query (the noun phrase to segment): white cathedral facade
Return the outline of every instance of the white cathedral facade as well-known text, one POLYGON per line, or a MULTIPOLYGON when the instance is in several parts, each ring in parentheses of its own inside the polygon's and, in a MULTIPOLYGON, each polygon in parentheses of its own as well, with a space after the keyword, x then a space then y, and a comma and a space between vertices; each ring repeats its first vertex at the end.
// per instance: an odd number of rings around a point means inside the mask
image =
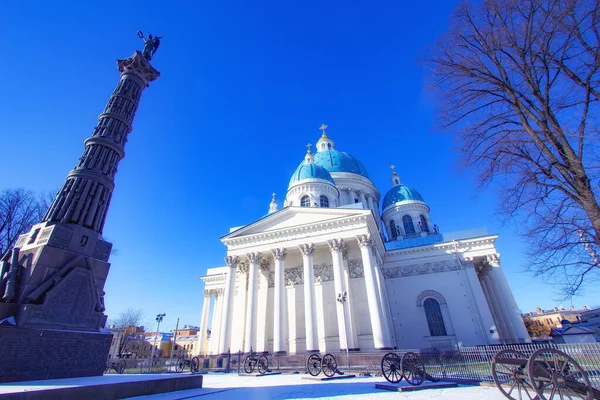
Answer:
POLYGON ((529 337, 500 264, 500 258, 494 245, 498 236, 481 230, 462 233, 441 233, 430 218, 430 210, 423 198, 416 190, 403 184, 393 171, 391 187, 382 199, 362 163, 349 154, 336 150, 323 125, 323 133, 313 154, 310 149, 291 178, 283 208, 278 210, 274 198, 267 216, 245 226, 233 229, 220 239, 227 246, 226 266, 209 269, 203 279, 205 287, 198 352, 213 355, 242 351, 268 352, 272 354, 295 354, 307 352, 364 351, 398 348, 431 348, 529 342, 529 337), (210 326, 211 338, 205 334, 210 326))

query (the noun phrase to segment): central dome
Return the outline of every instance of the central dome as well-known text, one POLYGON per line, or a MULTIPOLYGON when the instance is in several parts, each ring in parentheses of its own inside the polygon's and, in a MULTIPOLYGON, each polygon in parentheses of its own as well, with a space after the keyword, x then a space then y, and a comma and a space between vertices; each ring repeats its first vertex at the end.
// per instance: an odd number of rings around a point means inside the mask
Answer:
POLYGON ((321 166, 330 172, 341 172, 352 173, 364 176, 364 177, 369 178, 368 174, 364 166, 356 159, 352 156, 350 154, 333 149, 318 151, 314 156, 314 163, 321 166))

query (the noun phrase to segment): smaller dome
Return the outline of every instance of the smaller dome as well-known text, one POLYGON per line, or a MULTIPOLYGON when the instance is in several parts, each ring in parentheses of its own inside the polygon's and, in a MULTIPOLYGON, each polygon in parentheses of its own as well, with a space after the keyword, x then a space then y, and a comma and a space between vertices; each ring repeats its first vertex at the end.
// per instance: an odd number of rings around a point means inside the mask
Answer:
POLYGON ((303 161, 296 170, 290 179, 289 186, 291 186, 295 183, 301 181, 305 179, 321 179, 329 181, 331 184, 335 185, 335 183, 329 172, 323 167, 319 165, 312 163, 308 164, 303 161))
POLYGON ((399 202, 412 200, 424 202, 423 198, 416 190, 405 185, 400 184, 391 188, 386 194, 384 198, 382 206, 382 210, 384 210, 389 206, 399 202))

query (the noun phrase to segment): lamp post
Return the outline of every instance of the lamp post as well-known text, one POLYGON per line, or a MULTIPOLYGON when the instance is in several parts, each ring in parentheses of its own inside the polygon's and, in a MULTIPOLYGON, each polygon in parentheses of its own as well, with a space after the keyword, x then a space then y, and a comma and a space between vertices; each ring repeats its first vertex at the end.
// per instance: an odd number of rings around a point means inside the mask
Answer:
POLYGON ((165 313, 161 313, 163 314, 158 314, 156 317, 157 325, 157 329, 155 335, 149 365, 149 372, 151 372, 152 364, 156 346, 156 341, 158 336, 160 324, 166 315, 165 313))
MULTIPOLYGON (((342 304, 344 313, 345 321, 347 320, 346 310, 344 304, 347 300, 347 292, 342 292, 344 293, 339 293, 337 294, 337 298, 336 300, 342 304)), ((346 332, 346 351, 347 359, 348 373, 350 370, 349 356, 348 343, 348 332, 346 332)))

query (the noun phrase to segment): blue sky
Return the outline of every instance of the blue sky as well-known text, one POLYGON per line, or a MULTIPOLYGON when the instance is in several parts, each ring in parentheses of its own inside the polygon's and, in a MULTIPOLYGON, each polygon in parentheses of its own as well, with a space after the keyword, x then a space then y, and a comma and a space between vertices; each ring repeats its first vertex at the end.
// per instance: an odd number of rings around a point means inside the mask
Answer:
MULTIPOLYGON (((290 176, 303 158, 306 143, 318 141, 320 124, 325 122, 337 149, 354 154, 365 166, 383 196, 390 187, 390 164, 396 165, 403 182, 419 190, 430 207, 432 220, 445 232, 481 227, 500 234, 497 244, 508 279, 520 308, 525 311, 558 305, 571 306, 570 302, 557 302, 554 288, 523 273, 526 263, 516 224, 502 225, 502 218, 496 215, 498 200, 493 190, 477 191, 474 172, 461 172, 451 133, 435 130, 434 98, 424 81, 424 70, 418 59, 446 28, 455 3, 448 1, 410 2, 333 2, 323 1, 115 2, 22 2, 0 4, 0 134, 3 151, 0 160, 0 188, 21 187, 37 191, 58 189, 83 150, 83 141, 88 137, 118 80, 115 59, 127 57, 143 46, 135 31, 164 36, 153 64, 163 75, 144 92, 116 180, 116 187, 104 234, 120 252, 111 258, 112 265, 106 288, 107 313, 112 317, 128 307, 142 308, 150 321, 155 314, 165 312, 164 329, 173 329, 178 316, 183 324, 199 325, 203 288, 200 278, 208 268, 222 266, 225 248, 218 239, 232 227, 249 223, 267 213, 272 191, 281 205, 290 176)), ((591 287, 572 302, 576 307, 596 305, 599 291, 591 287)))

